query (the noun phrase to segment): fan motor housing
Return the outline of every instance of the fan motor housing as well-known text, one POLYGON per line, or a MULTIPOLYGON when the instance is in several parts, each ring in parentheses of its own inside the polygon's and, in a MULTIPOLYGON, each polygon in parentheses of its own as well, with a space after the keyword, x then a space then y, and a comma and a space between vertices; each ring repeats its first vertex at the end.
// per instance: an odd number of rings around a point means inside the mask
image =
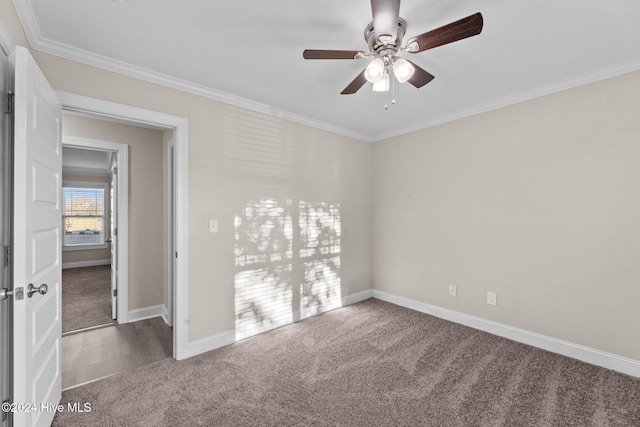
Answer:
POLYGON ((369 47, 371 53, 377 56, 394 56, 397 52, 401 44, 406 31, 407 25, 405 20, 401 18, 398 18, 398 23, 397 36, 395 41, 391 41, 385 44, 376 38, 373 25, 373 22, 368 24, 364 32, 364 37, 369 47))

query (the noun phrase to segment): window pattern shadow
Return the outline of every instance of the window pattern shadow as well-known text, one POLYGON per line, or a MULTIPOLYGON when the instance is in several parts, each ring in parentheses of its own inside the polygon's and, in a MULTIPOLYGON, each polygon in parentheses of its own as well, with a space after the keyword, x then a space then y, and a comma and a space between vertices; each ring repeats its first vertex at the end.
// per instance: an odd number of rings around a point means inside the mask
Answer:
POLYGON ((339 204, 285 200, 266 198, 247 202, 235 217, 235 251, 236 271, 234 283, 235 290, 236 338, 240 339, 341 306, 340 257, 340 213, 339 204))

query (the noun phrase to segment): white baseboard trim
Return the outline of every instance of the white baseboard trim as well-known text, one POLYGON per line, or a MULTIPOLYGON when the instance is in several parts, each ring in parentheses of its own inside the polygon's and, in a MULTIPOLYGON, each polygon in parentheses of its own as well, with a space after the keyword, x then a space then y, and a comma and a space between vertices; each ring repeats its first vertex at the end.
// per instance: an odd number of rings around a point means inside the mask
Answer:
MULTIPOLYGON (((235 330, 230 330, 225 332, 193 341, 188 343, 185 354, 183 358, 187 358, 231 344, 237 341, 235 330)), ((372 290, 367 290, 343 297, 341 301, 341 306, 347 306, 370 298, 374 295, 372 290)), ((300 313, 296 312, 292 315, 295 321, 300 320, 300 313)), ((269 325, 271 326, 265 328, 264 333, 274 329, 278 326, 269 325)), ((331 311, 320 308, 319 312, 331 311)), ((279 326, 286 326, 288 323, 279 326)))
POLYGON ((235 331, 231 330, 222 333, 192 341, 188 343, 183 359, 213 350, 236 342, 235 331))
POLYGON ((632 359, 551 337, 459 312, 376 290, 373 290, 373 297, 388 302, 480 330, 515 341, 602 367, 636 377, 640 377, 640 361, 632 359))
POLYGON ((160 317, 164 315, 165 309, 164 305, 163 304, 152 306, 131 310, 128 313, 128 322, 132 322, 151 318, 156 317, 160 317))
POLYGON ((163 303, 162 308, 162 318, 167 326, 172 327, 173 325, 172 319, 169 316, 168 308, 163 303))
POLYGON ((360 302, 373 297, 373 289, 367 289, 369 290, 362 291, 354 294, 348 295, 342 298, 342 306, 346 306, 360 302))
POLYGON ((62 269, 66 269, 86 267, 94 266, 111 265, 111 259, 105 259, 101 260, 95 260, 78 262, 62 263, 62 269))

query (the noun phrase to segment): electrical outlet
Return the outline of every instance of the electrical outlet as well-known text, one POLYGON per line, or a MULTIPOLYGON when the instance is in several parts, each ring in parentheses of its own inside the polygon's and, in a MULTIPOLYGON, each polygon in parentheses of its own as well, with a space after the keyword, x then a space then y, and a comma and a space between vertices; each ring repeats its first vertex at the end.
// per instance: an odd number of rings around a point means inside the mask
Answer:
POLYGON ((449 295, 454 297, 457 296, 457 286, 455 285, 450 284, 449 287, 449 295))
POLYGON ((218 220, 214 219, 210 219, 209 222, 209 233, 212 234, 218 233, 218 220))
POLYGON ((487 304, 492 305, 497 305, 497 294, 493 292, 487 292, 487 304))

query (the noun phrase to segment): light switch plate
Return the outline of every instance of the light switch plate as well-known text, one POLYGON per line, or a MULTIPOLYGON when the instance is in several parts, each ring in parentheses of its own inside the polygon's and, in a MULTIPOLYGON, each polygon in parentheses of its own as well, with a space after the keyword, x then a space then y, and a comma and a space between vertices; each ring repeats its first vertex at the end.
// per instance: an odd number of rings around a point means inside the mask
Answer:
POLYGON ((493 292, 487 292, 487 304, 492 305, 497 305, 497 294, 493 292))
POLYGON ((216 219, 210 219, 209 222, 209 233, 212 234, 218 233, 218 220, 216 219))

